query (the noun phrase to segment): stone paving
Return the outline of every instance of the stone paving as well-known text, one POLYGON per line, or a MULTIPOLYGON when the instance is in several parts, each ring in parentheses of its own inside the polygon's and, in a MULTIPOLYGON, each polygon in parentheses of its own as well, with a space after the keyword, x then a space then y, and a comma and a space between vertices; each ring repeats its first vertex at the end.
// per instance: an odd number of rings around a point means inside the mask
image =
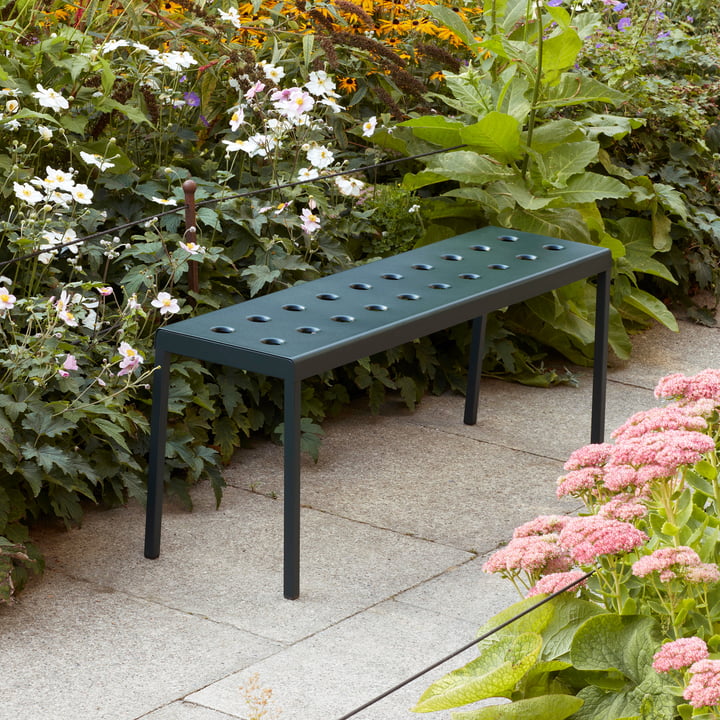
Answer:
MULTIPOLYGON (((540 513, 575 511, 573 503, 555 498, 555 481, 569 452, 589 441, 591 373, 579 369, 580 386, 538 389, 484 379, 478 425, 463 426, 461 396, 426 397, 413 414, 392 401, 375 417, 360 405, 325 425, 326 436, 317 465, 308 460, 303 467, 301 598, 293 602, 282 599, 282 449, 265 441, 239 454, 226 471, 228 486, 221 508, 216 512, 210 488, 203 484, 194 489, 195 512, 166 508, 160 559, 151 562, 143 557, 144 512, 136 505, 105 512, 89 511, 81 528, 67 532, 43 531, 37 538, 47 558, 47 573, 24 590, 16 606, 0 608, 0 717, 15 720, 252 720, 247 689, 251 677, 273 691, 271 706, 279 720, 335 720, 473 639, 478 626, 517 598, 510 585, 480 571, 485 557, 510 537, 514 527, 540 513)), ((610 369, 607 410, 607 434, 634 412, 657 404, 651 391, 660 376, 677 371, 689 374, 720 365, 719 330, 682 322, 679 335, 658 327, 636 338, 633 360, 610 369)), ((420 717, 408 711, 430 682, 475 656, 471 650, 355 716, 361 720, 407 720, 420 717)))

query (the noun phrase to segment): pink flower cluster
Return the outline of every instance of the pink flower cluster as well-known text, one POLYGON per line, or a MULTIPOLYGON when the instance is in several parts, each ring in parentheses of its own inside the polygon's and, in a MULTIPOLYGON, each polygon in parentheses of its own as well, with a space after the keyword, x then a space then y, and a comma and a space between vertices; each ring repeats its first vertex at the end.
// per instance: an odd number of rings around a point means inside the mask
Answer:
MULTIPOLYGON (((564 588, 568 585, 582 578, 586 574, 582 571, 578 570, 573 571, 554 573, 543 577, 528 591, 527 598, 541 594, 552 594, 564 588)), ((577 583, 567 590, 567 592, 573 592, 579 587, 586 584, 586 579, 581 582, 577 583)))
POLYGON ((672 670, 680 670, 690 666, 694 663, 708 658, 709 652, 705 641, 698 637, 690 637, 666 643, 654 656, 653 667, 657 672, 668 672, 672 670))
POLYGON ((694 708, 702 708, 718 704, 720 700, 720 660, 702 659, 690 666, 689 671, 691 678, 683 693, 683 698, 689 702, 694 708))
POLYGON ((559 541, 561 545, 569 550, 574 560, 581 565, 586 565, 593 562, 602 555, 612 555, 631 551, 642 545, 648 540, 648 536, 629 523, 598 516, 571 518, 559 535, 559 541))
MULTIPOLYGON (((609 494, 626 493, 645 493, 650 483, 658 479, 673 477, 681 467, 694 464, 705 454, 715 449, 714 440, 703 432, 693 429, 671 429, 661 430, 657 424, 647 424, 648 431, 638 436, 632 430, 632 426, 625 427, 616 445, 601 444, 587 446, 574 453, 564 466, 569 472, 558 480, 557 497, 588 494, 598 499, 609 494)), ((707 427, 704 419, 687 414, 687 425, 707 427)))
POLYGON ((542 515, 516 528, 513 534, 514 538, 526 537, 534 535, 546 535, 558 532, 564 528, 570 518, 563 515, 542 515))
POLYGON ((637 413, 632 416, 621 426, 612 433, 612 437, 617 441, 644 435, 651 432, 663 432, 669 430, 689 430, 702 431, 707 428, 707 421, 695 412, 691 406, 670 405, 665 407, 659 407, 637 413))
POLYGON ((638 577, 644 577, 656 571, 661 582, 669 582, 678 577, 682 577, 693 582, 717 582, 720 578, 720 572, 716 565, 703 563, 700 557, 692 548, 685 546, 661 548, 641 558, 632 565, 632 573, 638 577))
POLYGON ((669 398, 689 400, 695 400, 709 398, 720 404, 720 369, 706 369, 689 378, 681 373, 675 373, 662 378, 658 383, 654 391, 657 398, 669 398))
POLYGON ((566 549, 559 544, 557 534, 531 535, 513 538, 507 546, 494 553, 482 567, 483 571, 488 573, 515 574, 520 571, 524 571, 529 574, 563 572, 571 567, 572 561, 566 549))

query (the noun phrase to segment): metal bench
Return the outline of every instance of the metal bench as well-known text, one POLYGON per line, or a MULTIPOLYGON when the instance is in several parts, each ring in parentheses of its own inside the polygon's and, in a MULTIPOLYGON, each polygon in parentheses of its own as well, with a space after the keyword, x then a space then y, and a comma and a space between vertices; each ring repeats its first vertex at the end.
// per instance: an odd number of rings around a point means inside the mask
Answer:
POLYGON ((147 513, 146 518, 145 557, 155 558, 159 556, 168 404, 170 357, 172 353, 283 379, 284 383, 284 596, 290 600, 299 597, 300 527, 300 449, 301 385, 302 379, 472 319, 472 334, 464 422, 471 425, 476 423, 483 349, 485 316, 490 312, 597 274, 594 365, 591 422, 591 443, 603 442, 604 428, 611 253, 604 248, 488 226, 478 230, 163 327, 156 334, 147 513))

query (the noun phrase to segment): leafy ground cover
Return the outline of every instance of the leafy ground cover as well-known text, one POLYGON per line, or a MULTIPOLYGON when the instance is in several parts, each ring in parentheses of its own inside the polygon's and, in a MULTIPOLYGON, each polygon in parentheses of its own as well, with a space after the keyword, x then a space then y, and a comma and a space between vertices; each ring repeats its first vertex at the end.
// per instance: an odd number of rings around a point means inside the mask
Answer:
MULTIPOLYGON (((85 503, 143 500, 153 333, 164 322, 213 309, 490 222, 610 247, 614 257, 612 347, 621 358, 629 355, 629 333, 653 320, 674 326, 668 298, 688 303, 697 289, 714 289, 720 249, 716 154, 717 10, 709 3, 488 0, 482 6, 336 0, 332 2, 147 2, 12 0, 0 3, 0 187, 5 202, 0 224, 0 531, 3 565, 19 584, 30 552, 28 524, 44 515, 79 522, 85 503), (196 235, 182 225, 183 181, 190 177, 198 184, 198 200, 220 200, 198 208, 196 235), (448 152, 420 161, 414 154, 443 148, 448 152), (398 164, 362 169, 388 159, 405 159, 398 164)), ((174 364, 167 480, 172 491, 189 503, 188 484, 209 475, 219 500, 222 489, 221 464, 254 432, 272 433, 280 421, 281 390, 273 380, 187 361, 174 364)), ((398 391, 410 406, 426 392, 462 389, 468 333, 461 327, 318 377, 304 387, 304 447, 316 454, 321 420, 361 390, 378 406, 387 390, 398 391)), ((548 346, 576 362, 588 362, 592 337, 592 286, 584 282, 498 314, 490 320, 486 370, 545 385, 565 378, 541 365, 548 346)))

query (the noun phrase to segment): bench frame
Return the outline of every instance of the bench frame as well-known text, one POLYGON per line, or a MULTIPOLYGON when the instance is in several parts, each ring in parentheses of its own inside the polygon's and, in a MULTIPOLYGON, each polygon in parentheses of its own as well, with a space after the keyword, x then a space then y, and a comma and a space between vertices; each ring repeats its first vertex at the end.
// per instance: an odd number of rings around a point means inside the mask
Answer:
POLYGON ((159 557, 171 354, 190 357, 282 379, 284 383, 284 597, 296 600, 300 589, 300 496, 301 384, 303 379, 466 321, 473 321, 464 422, 471 426, 477 422, 486 314, 591 276, 597 276, 591 426, 591 443, 602 443, 604 434, 607 369, 611 254, 604 248, 499 228, 489 227, 384 259, 160 328, 156 333, 145 544, 145 557, 159 557))

